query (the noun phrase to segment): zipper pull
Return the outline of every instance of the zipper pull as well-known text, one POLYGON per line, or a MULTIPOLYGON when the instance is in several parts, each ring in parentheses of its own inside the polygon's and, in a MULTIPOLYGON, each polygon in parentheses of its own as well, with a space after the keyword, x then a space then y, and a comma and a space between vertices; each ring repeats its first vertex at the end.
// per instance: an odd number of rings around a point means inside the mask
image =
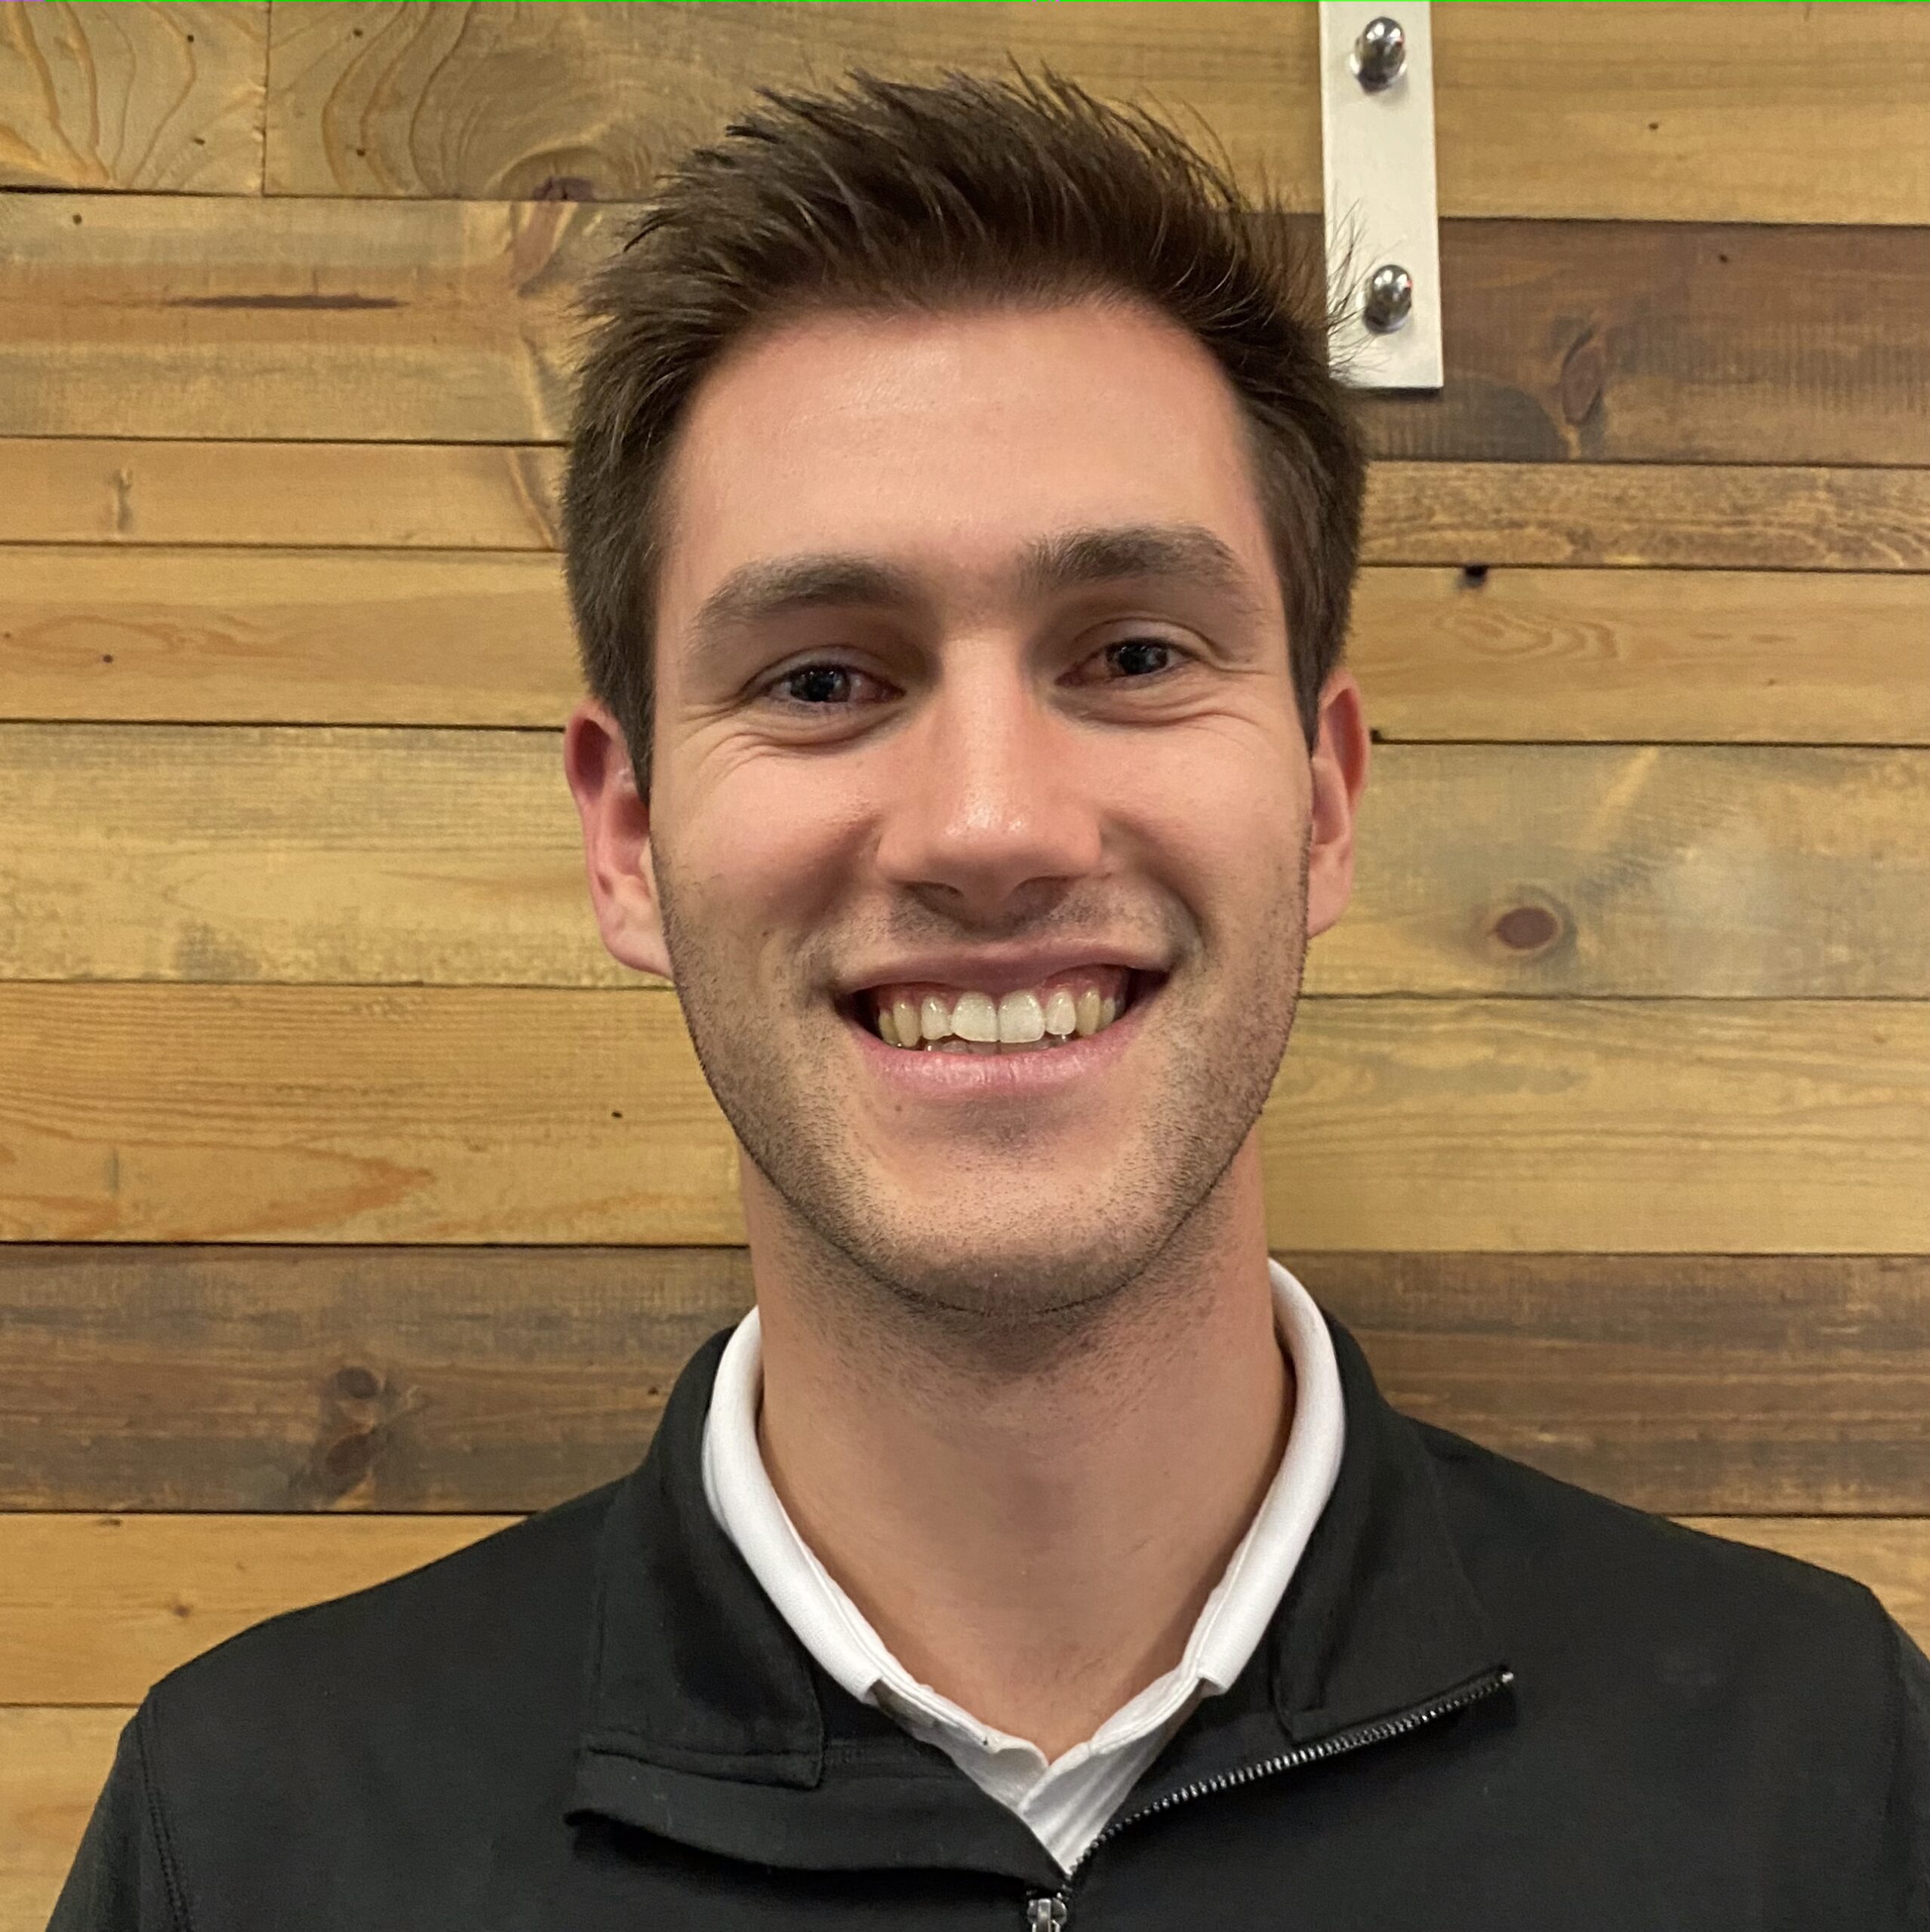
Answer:
POLYGON ((1027 1903, 1027 1932, 1063 1932, 1067 1923, 1068 1909, 1063 1894, 1041 1894, 1033 1897, 1027 1903))

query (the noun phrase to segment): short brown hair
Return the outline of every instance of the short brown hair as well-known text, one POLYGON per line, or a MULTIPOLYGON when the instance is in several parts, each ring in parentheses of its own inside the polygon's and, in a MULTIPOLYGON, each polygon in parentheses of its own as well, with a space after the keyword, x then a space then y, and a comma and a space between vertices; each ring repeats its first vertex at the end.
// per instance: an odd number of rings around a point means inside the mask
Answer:
POLYGON ((1144 109, 1110 106, 1051 72, 1000 80, 957 73, 925 85, 854 73, 838 93, 809 95, 759 90, 768 103, 670 169, 623 249, 589 284, 583 306, 593 328, 583 366, 562 500, 567 574, 587 685, 623 728, 639 792, 648 793, 653 718, 654 605, 661 556, 660 482, 694 392, 722 351, 749 331, 811 311, 900 312, 1123 298, 1144 302, 1193 333, 1223 369, 1242 407, 1284 602, 1299 716, 1310 749, 1317 737, 1319 694, 1342 651, 1357 554, 1365 462, 1342 385, 1329 370, 1321 269, 1291 238, 1270 193, 1257 207, 1241 196, 1228 170, 1144 109))

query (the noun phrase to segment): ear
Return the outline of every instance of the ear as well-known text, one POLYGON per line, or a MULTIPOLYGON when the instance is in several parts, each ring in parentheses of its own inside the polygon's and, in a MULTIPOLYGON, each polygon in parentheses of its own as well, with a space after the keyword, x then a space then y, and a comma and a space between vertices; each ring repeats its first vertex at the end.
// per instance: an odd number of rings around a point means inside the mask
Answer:
POLYGON ((1350 897, 1353 869, 1353 834, 1358 801, 1365 787, 1370 760, 1370 736, 1359 685, 1350 672, 1336 669, 1323 686, 1317 739, 1310 754, 1311 796, 1307 933, 1310 938, 1328 930, 1338 920, 1350 897))
POLYGON ((649 802, 639 795, 622 728, 611 714, 594 699, 580 701, 566 724, 563 746, 565 774, 581 820, 589 888, 602 941, 612 957, 636 970, 672 977, 654 868, 649 802))

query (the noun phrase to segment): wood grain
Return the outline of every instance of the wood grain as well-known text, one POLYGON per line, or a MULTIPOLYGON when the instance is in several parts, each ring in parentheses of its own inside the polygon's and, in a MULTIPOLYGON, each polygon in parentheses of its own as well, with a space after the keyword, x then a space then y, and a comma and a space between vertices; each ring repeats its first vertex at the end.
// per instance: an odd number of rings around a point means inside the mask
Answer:
POLYGON ((1921 465, 1930 405, 1930 309, 1918 297, 1930 274, 1930 226, 1887 229, 1625 223, 1445 221, 1440 232, 1446 383, 1439 395, 1381 395, 1365 417, 1376 456, 1477 460, 1921 465))
MULTIPOLYGON (((0 985, 0 1032, 14 1048, 0 1068, 0 1240, 734 1243, 742 1239, 733 1141, 697 1068, 675 998, 661 990, 23 984, 0 985)), ((1468 1000, 1388 998, 1307 999, 1262 1123, 1273 1239, 1313 1248, 1876 1254, 1930 1251, 1930 1197, 1920 1185, 1930 1142, 1930 1004, 1888 1001, 1468 1000)))
MULTIPOLYGON (((0 543, 132 545, 194 545, 541 550, 556 548, 556 494, 562 462, 560 449, 538 445, 135 441, 58 437, 0 439, 0 543)), ((1878 544, 1907 544, 1913 511, 1906 494, 1891 509, 1865 505, 1878 544)))
POLYGON ((1349 651, 1373 726, 1388 740, 1526 740, 1930 744, 1930 666, 1921 641, 1930 632, 1930 577, 1787 572, 1552 570, 1457 571, 1378 568, 1363 571, 1357 586, 1349 651))
MULTIPOLYGON (((131 1712, 125 1706, 0 1706, 0 1932, 41 1932, 114 1755, 115 1740, 131 1712)), ((1930 1643, 1930 1522, 1729 1518, 1692 1524, 1735 1540, 1772 1548, 1856 1577, 1870 1586, 1919 1643, 1930 1643)))
POLYGON ((6 246, 0 252, 0 435, 480 441, 557 441, 567 420, 571 301, 583 270, 616 246, 627 211, 560 203, 395 203, 49 195, 17 197, 0 211, 6 246))
MULTIPOLYGON (((568 306, 583 271, 614 249, 636 211, 622 204, 45 195, 21 196, 5 210, 8 245, 0 257, 0 435, 497 442, 558 441, 565 432, 572 345, 568 306)), ((1449 460, 1922 466, 1930 398, 1930 229, 1469 220, 1442 225, 1447 383, 1439 396, 1374 397, 1365 411, 1377 455, 1449 460)), ((1319 245, 1316 225, 1295 217, 1306 246, 1319 245)))
POLYGON ((0 709, 8 717, 347 724, 433 724, 559 728, 583 689, 559 562, 553 555, 506 552, 284 552, 273 549, 101 549, 78 556, 66 546, 20 546, 5 552, 0 577, 0 709))
MULTIPOLYGON (((623 1474, 641 1457, 678 1371, 703 1340, 749 1307, 752 1283, 743 1249, 75 1243, 0 1247, 0 1507, 9 1509, 516 1512, 545 1507, 623 1474)), ((1918 1257, 1333 1253, 1292 1250, 1281 1257, 1357 1337, 1395 1405, 1562 1478, 1658 1512, 1703 1514, 1930 1514, 1930 1462, 1922 1423, 1930 1401, 1930 1259, 1918 1257)))
POLYGON ((431 1515, 296 1516, 0 1515, 0 1705, 109 1705, 137 1703, 159 1677, 242 1630, 279 1613, 360 1590, 436 1560, 517 1519, 513 1517, 431 1515))
POLYGON ((1930 149, 1921 138, 1922 107, 1930 88, 1930 18, 1904 8, 1555 5, 1445 6, 1433 14, 1439 205, 1450 214, 1808 223, 1922 223, 1930 219, 1930 149))
POLYGON ((263 96, 269 7, 264 4, 134 4, 103 6, 44 4, 9 6, 0 11, 0 188, 111 189, 257 195, 262 186, 263 96))
POLYGON ((1772 465, 1410 462, 1384 460, 1370 466, 1362 554, 1368 564, 1668 568, 1676 569, 1817 571, 1930 571, 1930 470, 1801 469, 1772 465))
POLYGON ((1276 1243, 1315 1247, 1775 1253, 1919 1253, 1930 1231, 1930 1195, 1921 1185, 1930 1145, 1930 1006, 1889 1002, 1465 1001, 1373 998, 1308 1001, 1264 1117, 1270 1230, 1276 1243))
POLYGON ((0 986, 0 1032, 15 1045, 0 1068, 0 1120, 9 1187, 0 1201, 0 1239, 309 1239, 325 1224, 340 1238, 425 1242, 564 1239, 728 1242, 740 1239, 734 1146, 696 1064, 674 998, 660 990, 594 993, 412 988, 70 987, 0 986))
MULTIPOLYGON (((0 724, 0 897, 14 915, 0 931, 0 978, 37 980, 625 986, 636 982, 598 939, 557 733, 313 728, 0 724)), ((1310 948, 1307 986, 1314 993, 1930 998, 1930 752, 1785 747, 1384 746, 1361 806, 1356 893, 1346 917, 1310 948)))
POLYGON ((563 773, 560 732, 255 727, 0 725, 0 898, 15 915, 0 931, 0 977, 17 979, 184 979, 212 982, 636 986, 639 977, 605 951, 591 908, 577 813, 563 773))
MULTIPOLYGON (((299 7, 274 16, 268 137, 270 191, 300 194, 635 197, 686 144, 713 138, 759 85, 827 85, 853 64, 925 78, 947 66, 1058 66, 1104 94, 1162 102, 1193 132, 1203 122, 1253 187, 1270 177, 1291 207, 1317 209, 1320 198, 1317 33, 1307 11, 1220 7, 874 6, 826 14, 793 6, 708 6, 625 11, 601 7, 299 7)), ((1889 9, 1877 28, 1864 8, 1618 8, 1461 5, 1434 20, 1440 205, 1445 214, 1905 223, 1930 220, 1930 171, 1920 137, 1920 109, 1930 83, 1930 30, 1909 9, 1889 9)))
POLYGON ((1930 997, 1930 755, 1920 752, 1642 744, 1639 746, 1387 746, 1381 749, 1359 814, 1356 889, 1347 915, 1310 946, 1306 984, 1312 993, 1548 994, 1649 997, 1930 997))
POLYGON ((1282 1257, 1362 1344, 1385 1393, 1397 1407, 1562 1478, 1663 1514, 1709 1515, 1930 1514, 1930 1259, 1918 1257, 1353 1254, 1289 1253, 1282 1257))
POLYGON ((749 1261, 740 1248, 168 1245, 0 1245, 0 1303, 10 1343, 0 1358, 0 1508, 528 1511, 580 1493, 633 1467, 648 1441, 672 1383, 696 1347, 751 1305, 749 1261))
MULTIPOLYGON (((558 560, 540 552, 71 547, 21 544, 7 552, 0 583, 0 719, 559 727, 583 689, 558 560)), ((1405 568, 1374 566, 1361 574, 1349 648, 1374 728, 1387 740, 1664 741, 1930 745, 1930 683, 1920 640, 1930 632, 1930 575, 1848 573, 1405 568)))
POLYGON ((0 1707, 0 1932, 43 1932, 114 1755, 119 1731, 132 1712, 125 1709, 0 1707))
POLYGON ((271 193, 633 198, 648 191, 655 174, 692 143, 715 139, 761 88, 830 85, 857 66, 905 78, 933 78, 948 66, 1002 70, 1011 60, 1062 66, 1101 92, 1179 102, 1201 112, 1244 176, 1276 175, 1291 207, 1317 210, 1320 202, 1316 19, 1298 10, 1257 11, 1233 5, 1042 8, 1021 5, 940 5, 819 9, 797 6, 665 6, 633 14, 596 6, 447 8, 316 6, 285 11, 273 23, 266 168, 271 193))
MULTIPOLYGON (((82 438, 0 438, 0 543, 515 550, 555 549, 562 452, 554 445, 151 441, 82 438)), ((1746 466, 1382 461, 1371 468, 1362 548, 1368 565, 1539 565, 1826 571, 1930 571, 1930 469, 1853 469, 1746 466)))

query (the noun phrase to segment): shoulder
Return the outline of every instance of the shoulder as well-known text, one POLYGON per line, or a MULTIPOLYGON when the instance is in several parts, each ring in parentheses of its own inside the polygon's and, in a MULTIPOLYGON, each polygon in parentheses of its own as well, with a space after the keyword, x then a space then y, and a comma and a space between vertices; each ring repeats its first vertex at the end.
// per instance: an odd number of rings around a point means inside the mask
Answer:
POLYGON ((580 1710, 577 1691, 591 1620, 601 1529, 619 1484, 612 1484, 500 1531, 433 1562, 374 1586, 272 1617, 220 1644, 164 1677, 150 1691, 140 1712, 154 1774, 177 1790, 197 1781, 247 1780, 298 1755, 311 1773, 350 1756, 365 1767, 460 1757, 488 1740, 566 1727, 580 1710))
POLYGON ((1829 1728, 1892 1720, 1900 1690, 1895 1626, 1869 1589, 1857 1580, 1772 1551, 1700 1531, 1548 1476, 1445 1430, 1415 1423, 1457 1546, 1474 1586, 1506 1642, 1522 1657, 1559 1666, 1547 1674, 1556 1681, 1600 1684, 1605 1695, 1664 1705, 1748 1706, 1766 1720, 1799 1706, 1836 1714, 1829 1728))
POLYGON ((1695 1531, 1552 1478, 1445 1432, 1415 1423, 1456 1547, 1511 1666, 1522 1724, 1548 1743, 1534 1761, 1551 1788, 1573 1777, 1575 1806, 1594 1820, 1617 1815, 1651 1844, 1687 1829, 1755 1875, 1783 1866, 1793 1897, 1819 1879, 1830 1888, 1812 1922, 1930 1927, 1930 1663, 1862 1583, 1790 1557, 1695 1531))

